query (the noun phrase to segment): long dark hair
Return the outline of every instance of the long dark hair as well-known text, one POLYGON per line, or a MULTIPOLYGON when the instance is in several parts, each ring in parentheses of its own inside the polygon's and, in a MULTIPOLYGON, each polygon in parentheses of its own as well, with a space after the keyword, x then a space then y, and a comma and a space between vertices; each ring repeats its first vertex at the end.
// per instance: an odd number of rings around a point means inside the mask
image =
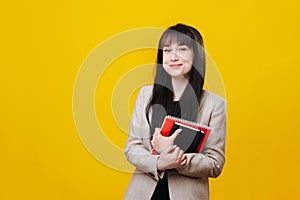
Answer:
POLYGON ((159 42, 157 55, 156 70, 152 95, 146 108, 146 115, 148 123, 150 126, 151 136, 154 132, 154 128, 161 127, 164 117, 171 112, 174 94, 173 90, 171 77, 164 69, 162 65, 163 63, 163 45, 175 42, 186 45, 194 50, 194 58, 191 71, 189 73, 189 83, 185 89, 179 101, 181 111, 181 117, 185 119, 195 121, 197 114, 204 82, 206 62, 205 59, 205 53, 203 40, 201 34, 193 27, 182 24, 177 24, 177 25, 169 27, 162 35, 159 42), (149 122, 150 109, 151 107, 152 114, 151 123, 149 122))

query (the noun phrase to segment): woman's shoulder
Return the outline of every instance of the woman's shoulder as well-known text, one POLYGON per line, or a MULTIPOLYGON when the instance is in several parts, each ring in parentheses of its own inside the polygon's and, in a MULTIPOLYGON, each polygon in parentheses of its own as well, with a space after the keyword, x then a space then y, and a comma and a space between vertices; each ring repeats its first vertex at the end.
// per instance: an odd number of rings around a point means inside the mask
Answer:
POLYGON ((148 102, 148 101, 150 98, 152 94, 153 86, 154 85, 145 85, 141 87, 139 93, 137 97, 137 101, 140 102, 148 102))
POLYGON ((214 93, 207 90, 204 90, 203 88, 202 95, 200 106, 203 104, 208 105, 212 107, 216 107, 214 106, 220 105, 225 106, 226 104, 226 100, 218 95, 214 93))
POLYGON ((222 97, 210 91, 203 89, 202 95, 206 98, 210 98, 215 99, 218 101, 224 101, 226 100, 222 97))
POLYGON ((152 83, 151 85, 146 85, 142 86, 140 91, 147 95, 151 95, 152 93, 153 87, 152 83))

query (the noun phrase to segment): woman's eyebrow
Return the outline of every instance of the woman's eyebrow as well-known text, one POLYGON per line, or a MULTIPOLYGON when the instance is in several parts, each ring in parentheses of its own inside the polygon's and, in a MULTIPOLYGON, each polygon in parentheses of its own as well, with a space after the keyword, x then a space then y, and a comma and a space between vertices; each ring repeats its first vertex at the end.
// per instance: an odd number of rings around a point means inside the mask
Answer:
MULTIPOLYGON (((172 45, 166 44, 164 44, 163 47, 170 47, 172 45)), ((189 45, 183 44, 178 44, 178 46, 187 46, 189 45)))
POLYGON ((189 46, 187 44, 179 43, 178 42, 178 46, 189 46))

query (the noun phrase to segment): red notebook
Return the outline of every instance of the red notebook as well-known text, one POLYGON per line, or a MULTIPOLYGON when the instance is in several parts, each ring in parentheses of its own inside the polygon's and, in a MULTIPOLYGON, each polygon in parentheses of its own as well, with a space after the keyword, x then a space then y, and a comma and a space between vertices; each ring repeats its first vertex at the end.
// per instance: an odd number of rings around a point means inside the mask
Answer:
MULTIPOLYGON (((180 129, 178 128, 182 129, 182 130, 176 138, 174 142, 175 146, 176 145, 186 153, 198 153, 202 151, 206 141, 211 131, 209 127, 204 125, 179 118, 168 115, 168 116, 165 117, 160 133, 164 136, 169 136, 173 134, 175 130, 180 129)), ((155 149, 154 151, 153 149, 152 154, 156 154, 155 149)))

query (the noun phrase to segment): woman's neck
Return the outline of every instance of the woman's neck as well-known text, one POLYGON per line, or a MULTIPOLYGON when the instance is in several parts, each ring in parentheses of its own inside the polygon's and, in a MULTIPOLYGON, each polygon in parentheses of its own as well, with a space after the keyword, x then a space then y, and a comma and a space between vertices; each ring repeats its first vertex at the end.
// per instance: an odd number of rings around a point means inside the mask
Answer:
POLYGON ((174 94, 173 100, 176 101, 178 101, 181 97, 188 83, 189 82, 187 78, 183 76, 179 76, 181 77, 172 77, 172 83, 174 94))

